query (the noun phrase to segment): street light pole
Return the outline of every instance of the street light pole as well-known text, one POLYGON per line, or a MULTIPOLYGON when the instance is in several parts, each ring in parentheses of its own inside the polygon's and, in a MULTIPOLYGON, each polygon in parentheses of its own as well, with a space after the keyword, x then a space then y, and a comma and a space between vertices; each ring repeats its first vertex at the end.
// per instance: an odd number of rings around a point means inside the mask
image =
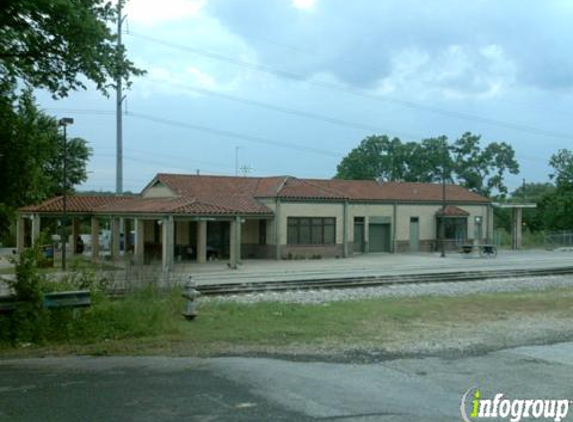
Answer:
POLYGON ((446 257, 446 248, 445 244, 446 242, 445 238, 446 206, 446 171, 447 145, 445 140, 444 142, 442 154, 442 200, 441 231, 441 239, 442 243, 441 248, 441 256, 442 258, 446 257))
POLYGON ((63 127, 63 195, 63 208, 62 227, 61 231, 62 243, 62 270, 66 270, 66 239, 67 217, 67 125, 72 124, 74 122, 73 118, 66 118, 59 119, 58 125, 63 127))

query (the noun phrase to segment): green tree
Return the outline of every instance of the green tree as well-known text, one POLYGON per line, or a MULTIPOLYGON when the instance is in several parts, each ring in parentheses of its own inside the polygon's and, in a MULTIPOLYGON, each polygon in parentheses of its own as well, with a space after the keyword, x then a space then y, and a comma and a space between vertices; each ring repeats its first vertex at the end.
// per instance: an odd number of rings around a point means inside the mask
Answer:
POLYGON ((379 136, 374 135, 366 138, 344 158, 342 162, 338 165, 336 178, 345 179, 376 179, 380 178, 388 180, 394 180, 399 179, 403 176, 405 162, 402 158, 404 151, 401 141, 397 138, 391 139, 385 135, 379 136))
POLYGON ((488 144, 484 150, 480 146, 481 136, 466 132, 452 145, 455 178, 460 185, 485 196, 491 196, 494 192, 503 197, 507 196, 508 190, 504 183, 504 177, 505 173, 518 174, 519 166, 515 158, 515 153, 512 147, 505 142, 488 144))
MULTIPOLYGON (((13 222, 17 208, 26 205, 39 202, 51 196, 62 194, 63 189, 63 174, 64 144, 62 135, 55 118, 48 116, 37 108, 30 90, 26 90, 18 97, 14 94, 0 97, 0 114, 3 123, 0 128, 0 178, 2 185, 0 192, 0 238, 7 242, 10 238, 10 228, 13 222)), ((87 180, 86 168, 91 152, 85 140, 78 138, 72 138, 67 141, 67 182, 68 191, 72 191, 74 186, 87 180)))
POLYGON ((551 157, 549 165, 554 168, 554 173, 549 176, 554 179, 558 187, 562 189, 568 189, 573 188, 573 152, 566 149, 561 149, 551 157))
POLYGON ((116 45, 116 36, 111 29, 111 24, 117 21, 117 10, 110 2, 103 0, 12 0, 2 2, 2 12, 0 16, 0 82, 22 82, 27 86, 47 89, 56 97, 64 97, 72 90, 85 89, 86 85, 79 76, 83 76, 95 84, 98 90, 106 94, 115 84, 116 78, 120 77, 127 81, 133 76, 142 74, 126 56, 124 47, 116 45))
POLYGON ((446 136, 425 139, 420 142, 411 142, 403 143, 397 138, 390 139, 386 136, 370 136, 365 139, 344 158, 337 167, 336 178, 349 179, 376 179, 412 182, 441 182, 443 175, 448 182, 454 182, 482 195, 489 196, 495 193, 502 196, 507 195, 507 188, 504 183, 504 177, 507 173, 516 174, 520 170, 513 149, 508 143, 490 143, 484 149, 480 145, 480 136, 466 132, 450 146, 446 136))
POLYGON ((541 217, 547 230, 573 230, 573 153, 569 150, 563 149, 552 155, 549 163, 554 171, 550 176, 556 183, 556 190, 545 194, 539 205, 541 217))

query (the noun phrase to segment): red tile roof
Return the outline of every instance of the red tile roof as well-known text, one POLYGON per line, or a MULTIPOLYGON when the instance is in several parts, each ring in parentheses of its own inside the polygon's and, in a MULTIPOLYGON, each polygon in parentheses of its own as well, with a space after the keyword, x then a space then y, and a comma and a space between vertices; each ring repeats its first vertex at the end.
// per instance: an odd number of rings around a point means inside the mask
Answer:
POLYGON ((462 209, 455 206, 450 205, 446 206, 444 211, 443 213, 441 208, 437 213, 435 214, 440 216, 444 215, 447 217, 459 217, 457 216, 463 217, 471 215, 466 211, 462 209))
MULTIPOLYGON (((133 196, 94 195, 93 195, 67 195, 66 205, 67 211, 71 213, 78 213, 91 212, 98 208, 113 204, 119 204, 126 203, 137 197, 133 196)), ((63 196, 58 196, 45 201, 40 204, 27 206, 20 208, 20 211, 29 212, 62 212, 63 208, 63 196)))
MULTIPOLYGON (((350 200, 359 200, 400 201, 410 202, 413 201, 434 202, 442 200, 442 185, 430 183, 394 182, 379 182, 372 180, 367 181, 355 180, 325 179, 307 179, 308 182, 326 188, 338 191, 350 200)), ((490 200, 478 194, 472 192, 460 186, 448 184, 446 187, 446 198, 448 201, 489 203, 490 200)))
MULTIPOLYGON (((170 174, 158 174, 149 186, 159 181, 175 193, 175 197, 152 198, 139 195, 131 196, 93 195, 76 195, 68 197, 67 208, 70 213, 129 213, 133 214, 166 213, 199 215, 220 214, 251 214, 272 215, 272 211, 259 200, 265 198, 300 199, 305 200, 429 202, 434 203, 442 201, 442 184, 410 183, 344 180, 332 179, 300 179, 288 176, 257 178, 253 177, 206 176, 170 174)), ((489 203, 491 200, 455 185, 446 185, 446 199, 451 202, 462 203, 489 203)), ((55 197, 38 205, 21 208, 22 212, 59 213, 62 209, 62 197, 55 197)))

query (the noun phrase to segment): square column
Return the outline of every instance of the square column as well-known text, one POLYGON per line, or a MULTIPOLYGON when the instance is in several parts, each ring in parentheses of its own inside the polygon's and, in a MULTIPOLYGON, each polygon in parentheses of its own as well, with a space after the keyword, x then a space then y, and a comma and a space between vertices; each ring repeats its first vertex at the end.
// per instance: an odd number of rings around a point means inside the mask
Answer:
POLYGON ((72 254, 77 254, 77 239, 80 235, 80 228, 79 221, 76 217, 72 217, 72 238, 70 244, 70 245, 72 249, 72 254))
POLYGON ((40 216, 36 214, 35 213, 32 217, 32 221, 31 240, 31 245, 34 246, 40 235, 41 231, 41 223, 40 216))
POLYGON ((364 219, 364 253, 367 254, 369 253, 369 216, 365 216, 364 219))
POLYGON ((512 249, 516 250, 521 249, 522 245, 522 209, 517 207, 513 208, 512 223, 512 249))
POLYGON ((97 262, 99 257, 99 252, 100 248, 99 241, 99 236, 100 226, 99 221, 96 217, 92 217, 91 220, 91 258, 93 262, 97 262))
POLYGON ((25 218, 23 217, 18 217, 17 222, 17 249, 18 253, 22 253, 24 251, 25 247, 25 218))
POLYGON ((207 260, 207 221, 198 221, 197 224, 197 237, 196 241, 197 249, 197 263, 205 263, 207 260))
POLYGON ((134 256, 134 262, 138 265, 143 265, 144 261, 144 237, 145 231, 144 226, 145 228, 144 220, 139 218, 134 219, 135 233, 134 256))
POLYGON ((348 220, 349 218, 348 203, 345 199, 343 207, 343 257, 346 258, 349 256, 348 243, 349 227, 350 225, 348 220))
POLYGON ((173 268, 174 254, 174 223, 173 218, 174 217, 170 216, 162 220, 162 265, 164 270, 167 271, 171 270, 173 268))
POLYGON ((128 252, 132 249, 131 238, 132 223, 132 219, 125 218, 123 227, 124 227, 124 252, 128 252))
POLYGON ((113 261, 118 261, 120 256, 120 223, 119 218, 111 217, 111 255, 113 261))
POLYGON ((241 246, 240 248, 241 240, 241 218, 238 216, 231 221, 230 226, 230 268, 237 269, 239 262, 240 264, 241 250, 241 246))

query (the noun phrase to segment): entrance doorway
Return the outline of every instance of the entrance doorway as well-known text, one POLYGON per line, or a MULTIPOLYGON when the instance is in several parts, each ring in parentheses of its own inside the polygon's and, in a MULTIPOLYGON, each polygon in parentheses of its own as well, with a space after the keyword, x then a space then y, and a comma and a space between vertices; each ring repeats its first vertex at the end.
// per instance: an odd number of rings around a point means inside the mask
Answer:
POLYGON ((419 246, 419 218, 417 217, 411 217, 410 220, 410 234, 409 238, 410 242, 410 251, 413 252, 419 252, 420 247, 419 246))

